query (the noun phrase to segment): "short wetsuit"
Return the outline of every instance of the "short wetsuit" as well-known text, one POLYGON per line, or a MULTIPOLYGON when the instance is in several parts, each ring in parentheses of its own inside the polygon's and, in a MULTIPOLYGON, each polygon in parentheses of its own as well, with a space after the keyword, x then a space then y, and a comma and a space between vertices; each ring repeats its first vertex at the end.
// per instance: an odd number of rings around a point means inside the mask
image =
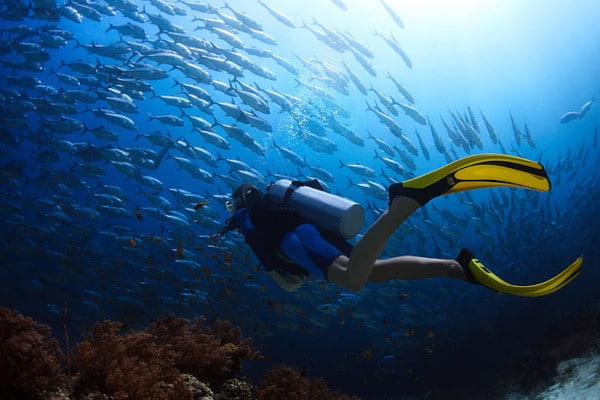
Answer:
POLYGON ((350 256, 353 246, 338 235, 328 233, 319 231, 315 225, 308 223, 299 224, 293 231, 288 232, 284 235, 279 247, 280 250, 285 256, 310 272, 322 278, 327 278, 327 268, 335 259, 341 255, 350 256))

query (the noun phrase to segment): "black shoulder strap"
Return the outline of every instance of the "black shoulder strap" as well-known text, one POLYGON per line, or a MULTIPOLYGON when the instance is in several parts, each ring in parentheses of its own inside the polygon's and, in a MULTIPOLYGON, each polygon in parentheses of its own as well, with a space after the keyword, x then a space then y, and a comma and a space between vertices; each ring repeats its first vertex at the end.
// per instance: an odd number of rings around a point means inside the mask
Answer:
POLYGON ((324 189, 317 179, 313 179, 308 181, 302 181, 298 180, 292 181, 289 187, 287 188, 283 198, 283 205, 288 206, 289 204, 289 200, 294 191, 300 187, 305 186, 310 187, 317 190, 324 191, 324 189))
POLYGON ((311 179, 313 180, 305 181, 293 181, 292 184, 296 184, 298 186, 307 186, 317 190, 324 191, 323 187, 317 179, 311 179))
POLYGON ((301 185, 296 184, 301 181, 293 181, 288 187, 283 197, 283 202, 282 202, 284 206, 288 206, 289 204, 289 200, 294 191, 300 187, 301 185))

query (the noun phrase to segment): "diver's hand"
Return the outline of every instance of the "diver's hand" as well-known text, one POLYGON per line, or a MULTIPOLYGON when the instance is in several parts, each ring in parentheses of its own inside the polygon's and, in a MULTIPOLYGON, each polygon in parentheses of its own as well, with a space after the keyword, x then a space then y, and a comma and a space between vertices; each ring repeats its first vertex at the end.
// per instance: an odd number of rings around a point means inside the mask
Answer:
POLYGON ((294 275, 283 275, 279 273, 279 272, 275 270, 268 271, 268 275, 283 289, 289 292, 294 292, 298 290, 302 286, 303 282, 301 277, 294 275))
POLYGON ((250 218, 249 214, 248 209, 244 208, 236 211, 232 218, 234 219, 235 224, 242 233, 245 234, 255 228, 250 218))

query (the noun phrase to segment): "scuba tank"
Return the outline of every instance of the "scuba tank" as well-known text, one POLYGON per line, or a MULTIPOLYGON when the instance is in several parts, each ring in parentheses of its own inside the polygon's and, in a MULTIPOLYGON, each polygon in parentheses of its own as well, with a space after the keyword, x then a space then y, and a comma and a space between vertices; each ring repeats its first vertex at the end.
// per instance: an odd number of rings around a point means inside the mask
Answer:
MULTIPOLYGON (((364 222, 364 210, 361 205, 348 199, 328 193, 320 189, 314 188, 312 182, 291 181, 287 179, 281 179, 270 184, 267 190, 267 196, 269 201, 282 206, 296 209, 302 217, 320 228, 340 234, 345 239, 349 239, 357 235, 364 222)), ((316 180, 316 185, 320 186, 316 180)))

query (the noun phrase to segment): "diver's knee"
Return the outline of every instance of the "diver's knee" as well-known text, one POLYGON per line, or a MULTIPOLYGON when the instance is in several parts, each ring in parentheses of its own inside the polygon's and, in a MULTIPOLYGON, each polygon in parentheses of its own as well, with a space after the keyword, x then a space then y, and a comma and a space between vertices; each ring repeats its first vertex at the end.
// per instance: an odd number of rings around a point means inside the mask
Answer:
POLYGON ((362 281, 348 271, 350 259, 344 255, 340 255, 328 266, 326 275, 329 281, 350 291, 357 292, 361 291, 366 286, 366 281, 362 281))

